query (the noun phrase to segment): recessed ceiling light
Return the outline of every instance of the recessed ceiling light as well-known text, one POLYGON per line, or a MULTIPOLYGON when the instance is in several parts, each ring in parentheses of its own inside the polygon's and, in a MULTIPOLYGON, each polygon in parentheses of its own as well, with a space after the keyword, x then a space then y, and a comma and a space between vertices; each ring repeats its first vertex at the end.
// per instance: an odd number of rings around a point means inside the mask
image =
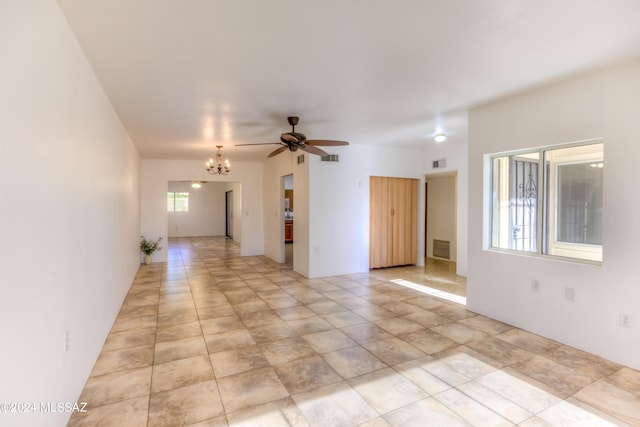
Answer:
POLYGON ((434 136, 434 140, 439 143, 443 142, 447 139, 447 135, 444 133, 438 133, 434 136))

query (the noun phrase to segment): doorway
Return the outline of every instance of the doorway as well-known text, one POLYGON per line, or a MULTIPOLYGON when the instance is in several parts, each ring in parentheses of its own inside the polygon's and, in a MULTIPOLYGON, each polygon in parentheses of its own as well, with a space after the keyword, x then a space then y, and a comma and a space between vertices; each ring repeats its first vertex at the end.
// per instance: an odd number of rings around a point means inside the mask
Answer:
POLYGON ((284 262, 293 266, 293 252, 295 238, 294 231, 294 178, 293 173, 282 177, 282 201, 284 222, 283 227, 284 232, 282 237, 284 257, 284 262))
POLYGON ((425 258, 454 262, 456 262, 457 256, 457 173, 445 173, 441 174, 427 175, 425 181, 425 258))
POLYGON ((226 225, 225 226, 226 230, 225 233, 228 238, 233 239, 233 189, 225 192, 225 212, 226 210, 225 221, 226 225))

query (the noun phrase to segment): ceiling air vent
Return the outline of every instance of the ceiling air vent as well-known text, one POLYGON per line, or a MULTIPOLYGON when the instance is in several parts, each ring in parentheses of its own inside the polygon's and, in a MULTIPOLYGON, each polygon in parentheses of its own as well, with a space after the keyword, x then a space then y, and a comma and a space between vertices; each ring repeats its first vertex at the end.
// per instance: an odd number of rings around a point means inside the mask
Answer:
POLYGON ((338 162, 339 160, 339 155, 335 154, 327 154, 329 155, 321 156, 321 161, 328 162, 338 162))
POLYGON ((432 168, 441 168, 446 167, 446 159, 441 159, 439 160, 434 160, 432 163, 432 168))
POLYGON ((304 156, 305 158, 304 154, 302 154, 297 156, 297 164, 305 163, 304 162, 304 156))

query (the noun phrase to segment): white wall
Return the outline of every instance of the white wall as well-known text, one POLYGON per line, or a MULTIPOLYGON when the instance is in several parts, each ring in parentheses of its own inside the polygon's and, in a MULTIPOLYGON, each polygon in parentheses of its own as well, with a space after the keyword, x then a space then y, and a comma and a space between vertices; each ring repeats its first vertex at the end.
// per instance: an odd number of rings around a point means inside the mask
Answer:
POLYGON ((168 237, 211 236, 224 236, 226 221, 225 199, 226 183, 203 183, 201 188, 195 189, 191 187, 191 182, 185 182, 169 181, 168 186, 168 192, 189 192, 189 212, 168 212, 168 237))
POLYGON ((427 220, 427 257, 433 257, 433 239, 441 240, 450 242, 450 256, 449 260, 455 262, 457 252, 456 229, 456 183, 457 179, 455 175, 449 175, 445 176, 427 176, 426 180, 427 186, 427 210, 426 214, 427 220))
POLYGON ((470 112, 469 177, 469 219, 469 249, 468 306, 472 310, 601 356, 640 370, 640 287, 638 283, 638 242, 640 238, 640 200, 634 175, 640 155, 640 128, 637 124, 640 113, 640 61, 602 70, 477 108, 470 112), (483 155, 490 153, 588 139, 604 137, 605 151, 604 187, 603 264, 599 266, 488 251, 482 228, 487 220, 483 190, 483 155), (619 316, 622 311, 633 315, 633 326, 629 328, 619 326, 619 316), (575 288, 575 302, 565 301, 564 287, 575 288), (541 293, 531 292, 531 282, 535 279, 541 282, 541 293))
MULTIPOLYGON (((241 187, 239 200, 240 208, 236 210, 236 216, 240 216, 241 241, 241 256, 263 255, 264 251, 263 235, 264 231, 263 200, 263 164, 255 162, 233 162, 233 168, 230 174, 225 176, 212 176, 206 172, 203 161, 191 160, 164 160, 142 159, 141 163, 140 180, 141 218, 141 232, 144 236, 154 239, 161 237, 166 241, 167 237, 168 223, 166 204, 166 194, 169 181, 186 181, 197 180, 223 183, 230 185, 237 182, 241 187)), ((167 260, 166 244, 162 250, 152 255, 154 263, 167 260)))
MULTIPOLYGON (((0 353, 0 402, 76 402, 139 266, 139 246, 138 155, 104 93, 57 4, 53 0, 9 1, 0 4, 0 50, 2 54, 0 112, 0 180, 5 186, 5 198, 0 216, 0 331, 2 338, 0 353), (64 337, 69 331, 69 350, 64 353, 64 337)), ((15 426, 64 426, 70 414, 37 412, 26 414, 0 413, 0 424, 15 426)))
MULTIPOLYGON (((417 263, 422 266, 424 262, 424 183, 421 161, 421 153, 420 149, 394 148, 359 145, 354 145, 346 147, 331 147, 330 154, 339 154, 339 163, 321 162, 319 156, 313 156, 310 161, 309 190, 309 221, 311 225, 309 233, 309 277, 317 277, 364 272, 369 270, 368 260, 369 246, 369 176, 387 176, 419 179, 419 205, 417 263)), ((296 223, 299 217, 298 200, 298 182, 297 177, 294 182, 296 189, 296 223)))

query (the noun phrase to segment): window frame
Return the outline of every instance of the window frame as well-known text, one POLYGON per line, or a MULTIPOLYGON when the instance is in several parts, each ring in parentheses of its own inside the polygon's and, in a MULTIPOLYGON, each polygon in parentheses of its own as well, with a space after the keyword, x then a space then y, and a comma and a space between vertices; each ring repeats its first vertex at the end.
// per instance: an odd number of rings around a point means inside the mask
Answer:
MULTIPOLYGON (((601 162, 604 169, 604 142, 602 138, 580 141, 493 153, 485 155, 485 195, 484 199, 485 207, 485 250, 528 256, 563 260, 569 262, 602 265, 603 260, 604 244, 597 245, 582 243, 561 242, 557 241, 557 213, 553 210, 557 204, 558 190, 551 188, 552 183, 551 174, 557 174, 557 167, 570 164, 601 162), (498 159, 508 159, 507 164, 514 157, 525 157, 537 154, 540 167, 537 171, 536 250, 532 251, 494 246, 496 236, 495 227, 505 227, 496 216, 500 205, 500 198, 496 196, 506 184, 494 182, 501 172, 494 170, 498 163, 498 159), (547 167, 548 162, 547 153, 555 150, 593 145, 602 144, 602 150, 598 158, 583 158, 568 162, 558 162, 552 166, 547 167)), ((511 186, 513 177, 509 171, 509 178, 506 183, 507 187, 511 186)), ((504 238, 496 244, 504 243, 504 238)), ((511 208, 511 200, 507 209, 511 208)))
POLYGON ((189 192, 179 191, 167 191, 167 213, 185 213, 189 212, 189 202, 190 196, 189 192), (180 197, 182 198, 186 198, 186 209, 182 210, 176 210, 176 194, 186 194, 186 197, 180 197), (172 207, 168 204, 169 200, 172 200, 172 207))

